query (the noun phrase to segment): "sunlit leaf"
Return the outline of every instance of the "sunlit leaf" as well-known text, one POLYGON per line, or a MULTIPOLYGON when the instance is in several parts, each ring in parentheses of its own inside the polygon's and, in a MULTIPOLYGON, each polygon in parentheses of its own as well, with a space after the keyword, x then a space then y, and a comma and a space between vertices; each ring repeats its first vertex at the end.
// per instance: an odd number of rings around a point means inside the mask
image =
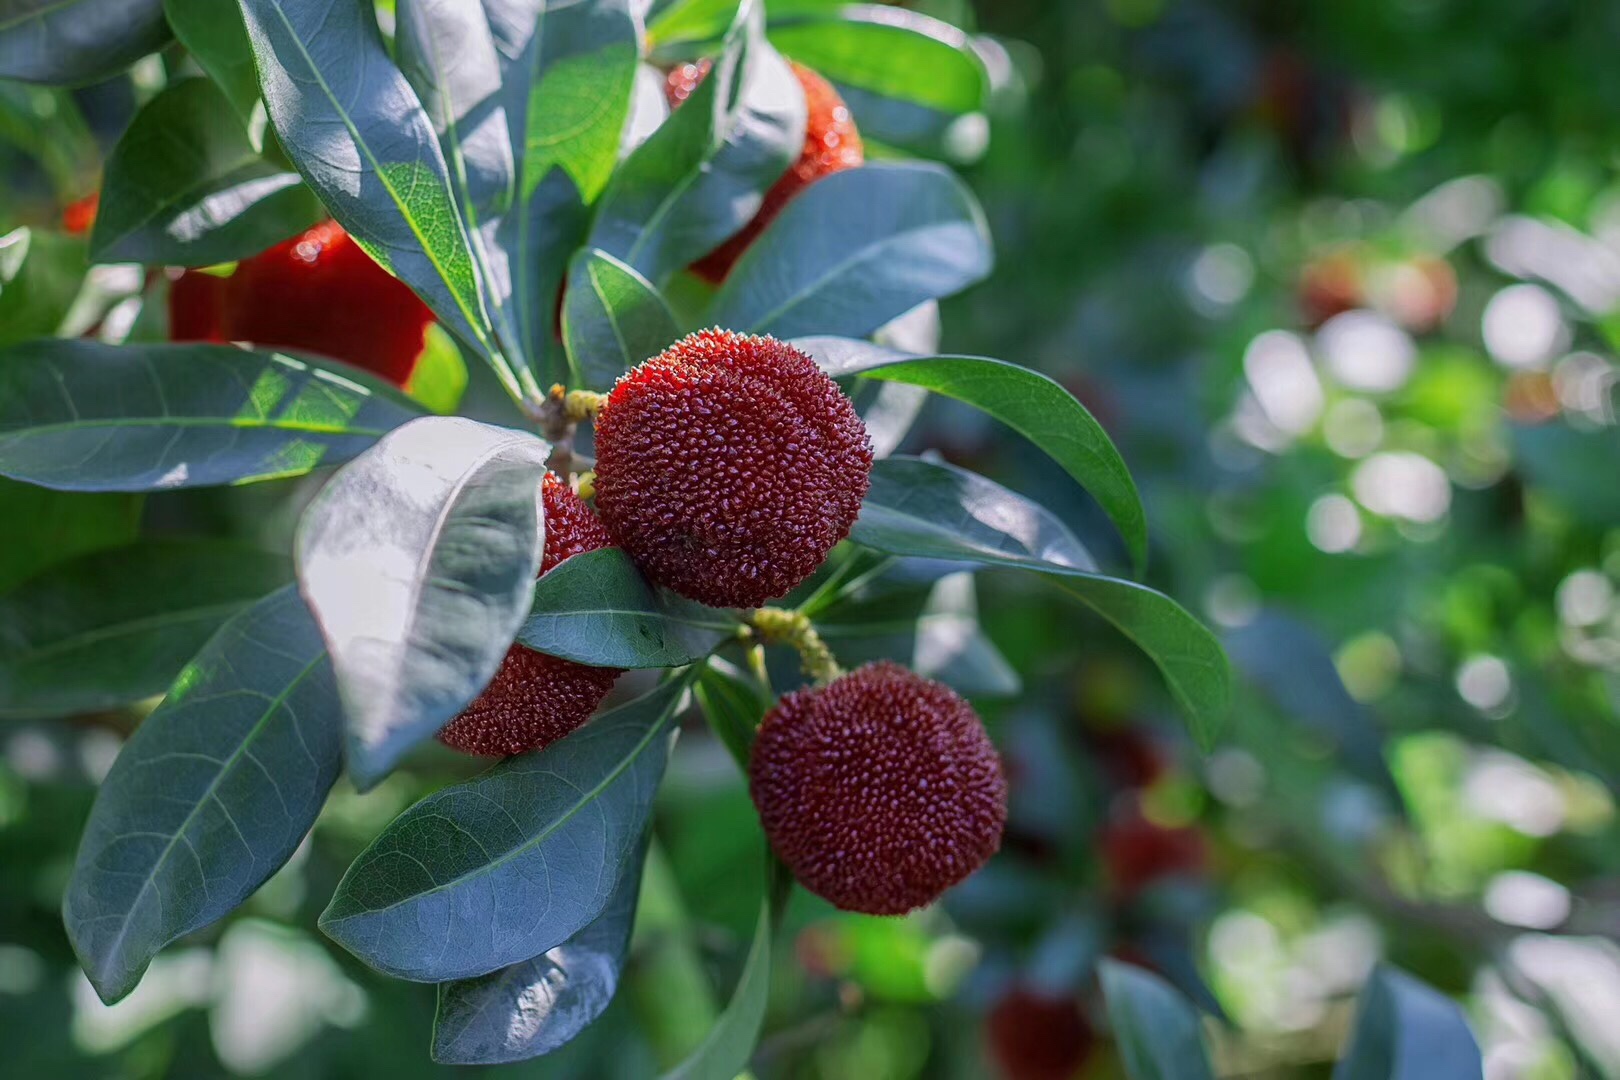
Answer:
POLYGON ((606 388, 623 372, 660 352, 681 334, 674 316, 658 291, 634 269, 601 251, 583 250, 573 259, 563 314, 564 337, 578 386, 606 388))
POLYGON ((887 98, 955 114, 983 109, 988 90, 988 78, 965 33, 943 21, 903 8, 865 4, 850 4, 838 8, 835 15, 797 18, 774 13, 769 38, 784 55, 809 67, 841 87, 851 87, 887 98))

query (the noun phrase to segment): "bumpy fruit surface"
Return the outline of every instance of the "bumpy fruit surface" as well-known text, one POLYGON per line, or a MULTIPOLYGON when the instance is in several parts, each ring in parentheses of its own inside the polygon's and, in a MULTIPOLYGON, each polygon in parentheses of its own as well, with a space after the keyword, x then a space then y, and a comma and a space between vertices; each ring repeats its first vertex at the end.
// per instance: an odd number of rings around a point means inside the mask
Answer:
POLYGON ((1071 1080, 1089 1057, 1095 1045, 1095 1034, 1074 997, 1049 995, 1016 985, 1002 996, 986 1017, 986 1044, 999 1074, 1007 1080, 1071 1080))
POLYGON ((303 350, 348 362, 401 386, 407 382, 421 353, 432 313, 407 286, 384 270, 335 222, 326 222, 240 263, 230 278, 213 278, 217 286, 196 281, 210 276, 188 270, 170 292, 171 336, 174 340, 245 341, 258 345, 303 350))
POLYGON ((926 905, 982 866, 999 847, 1007 812, 1007 790, 1000 760, 973 708, 951 690, 889 662, 875 662, 824 686, 786 695, 764 718, 750 760, 750 791, 773 849, 806 887, 844 910, 883 915, 901 914, 926 905))
MULTIPOLYGON (((695 274, 715 284, 723 280, 748 246, 758 237, 791 199, 813 182, 832 173, 860 166, 864 161, 863 143, 849 110, 829 81, 810 69, 790 61, 790 66, 806 97, 807 125, 803 148, 798 158, 766 193, 759 211, 742 229, 690 267, 695 274)), ((710 70, 709 60, 698 63, 677 65, 667 76, 665 92, 672 109, 687 99, 710 70)))
MULTIPOLYGON (((540 749, 574 731, 593 714, 620 674, 620 670, 587 666, 513 645, 487 689, 438 735, 443 743, 466 753, 483 756, 506 756, 540 749)), ((542 490, 545 518, 545 542, 541 568, 542 577, 570 556, 612 545, 608 535, 588 506, 554 475, 547 474, 542 490)))
POLYGON ((869 486, 872 455, 866 431, 849 400, 808 356, 775 339, 712 330, 690 335, 620 378, 596 420, 596 505, 609 532, 652 581, 712 606, 755 607, 786 593, 810 575, 852 527, 869 486))

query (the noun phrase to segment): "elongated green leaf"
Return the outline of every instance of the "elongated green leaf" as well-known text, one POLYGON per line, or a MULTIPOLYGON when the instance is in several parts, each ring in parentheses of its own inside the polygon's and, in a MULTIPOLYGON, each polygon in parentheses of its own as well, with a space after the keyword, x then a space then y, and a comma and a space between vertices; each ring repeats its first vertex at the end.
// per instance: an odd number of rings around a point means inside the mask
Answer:
POLYGON ((152 957, 165 943, 219 919, 243 901, 290 857, 313 823, 342 764, 340 709, 321 637, 295 591, 288 586, 228 621, 176 681, 163 705, 143 722, 121 753, 98 793, 64 900, 64 921, 75 951, 102 1000, 114 1002, 132 990, 152 957))
POLYGON ((530 1059, 551 1052, 572 1040, 600 1016, 614 997, 626 958, 640 890, 646 842, 641 851, 631 858, 601 915, 562 944, 541 955, 478 978, 439 984, 432 1048, 433 1060, 445 1064, 502 1064, 530 1059))
POLYGON ((422 412, 409 398, 369 375, 336 363, 216 344, 115 346, 81 340, 40 340, 0 350, 0 475, 63 490, 135 491, 234 483, 298 475, 354 457, 390 429, 422 412))
POLYGON ((522 364, 522 357, 501 357, 486 330, 490 323, 481 281, 434 128, 416 95, 384 47, 370 11, 358 0, 240 0, 259 70, 264 100, 283 148, 338 221, 380 263, 415 289, 449 328, 484 352, 515 393, 517 389, 510 364, 522 364))
MULTIPOLYGON (((655 45, 662 46, 674 43, 705 43, 720 38, 734 18, 738 7, 738 0, 675 0, 671 3, 656 6, 660 8, 649 24, 648 35, 655 45)), ((829 14, 847 6, 849 0, 769 0, 767 12, 771 20, 800 16, 829 14)))
POLYGON ((606 388, 623 372, 656 354, 681 334, 675 319, 659 292, 637 271, 602 251, 584 249, 572 261, 563 314, 563 332, 577 386, 606 388))
POLYGON ((850 536, 855 543, 892 554, 948 559, 1041 572, 1056 587, 1105 616, 1158 665, 1200 745, 1209 748, 1230 703, 1230 669, 1217 638, 1170 598, 1137 583, 1100 575, 1060 523, 1037 506, 986 479, 958 468, 895 456, 873 464, 872 487, 850 536))
POLYGON ((1041 448, 1091 494, 1114 523, 1138 568, 1146 561, 1148 539, 1145 514, 1131 473, 1105 430, 1075 398, 1047 376, 1000 360, 961 356, 915 357, 861 342, 826 338, 805 338, 795 343, 817 358, 824 371, 835 377, 855 375, 918 386, 976 407, 1013 428, 1041 448))
POLYGON ((162 692, 223 622, 292 578, 286 558, 237 546, 211 542, 153 541, 93 553, 53 568, 0 599, 0 717, 62 716, 121 706, 162 692))
POLYGON ((730 612, 708 608, 648 585, 627 555, 616 547, 579 554, 564 561, 536 582, 528 617, 517 633, 517 641, 534 650, 594 666, 626 668, 660 668, 685 664, 705 656, 742 626, 730 612))
POLYGON ((709 657, 694 687, 694 694, 712 729, 725 745, 740 767, 746 769, 753 741, 765 713, 770 704, 758 683, 728 663, 716 657, 709 657))
POLYGON ((363 789, 384 777, 405 753, 453 719, 491 681, 529 607, 530 585, 538 572, 544 541, 540 489, 550 445, 530 434, 453 417, 424 417, 398 429, 337 474, 305 512, 296 541, 300 586, 328 641, 348 720, 348 770, 363 789))
POLYGON ((447 415, 456 413, 468 385, 469 374, 459 347, 453 338, 436 322, 428 326, 424 336, 423 349, 404 389, 411 398, 436 414, 447 415))
POLYGON ((788 66, 763 38, 763 4, 750 0, 741 7, 711 72, 659 130, 633 151, 616 172, 600 204, 589 243, 621 260, 655 283, 712 250, 750 220, 762 204, 764 192, 800 153, 805 127, 804 98, 788 66))
POLYGON ((91 246, 91 256, 98 262, 125 261, 196 266, 232 261, 253 255, 324 218, 322 204, 297 176, 265 161, 254 149, 224 93, 209 79, 189 79, 171 85, 140 110, 109 158, 91 246))
POLYGON ((924 163, 884 163, 848 170, 822 178, 794 198, 740 259, 716 297, 708 319, 723 327, 784 337, 820 334, 862 337, 927 300, 949 296, 987 276, 993 262, 990 236, 976 199, 959 179, 941 166, 924 163))
POLYGON ((51 336, 58 332, 74 303, 88 267, 83 239, 22 227, 0 236, 0 346, 12 345, 32 338, 51 336))
POLYGON ((1214 1080, 1197 1014, 1192 1004, 1157 976, 1142 969, 1105 959, 1098 969, 1113 1031, 1130 1080, 1214 1080))
POLYGON ((1334 1072, 1334 1080, 1479 1080, 1484 1075, 1480 1050, 1461 1010, 1454 1001, 1423 983, 1394 968, 1382 966, 1375 971, 1362 995, 1356 1023, 1347 1051, 1334 1072))
POLYGON ((168 22, 176 37, 189 53, 220 88, 243 123, 249 123, 259 96, 258 79, 251 46, 239 7, 233 3, 222 3, 218 0, 164 0, 163 6, 168 22))
POLYGON ((769 39, 785 56, 804 64, 838 85, 956 115, 983 109, 988 90, 988 76, 961 29, 917 12, 888 6, 852 4, 839 8, 834 16, 773 18, 769 39))
POLYGON ((143 497, 127 493, 96 494, 58 491, 0 478, 0 592, 7 592, 43 571, 83 555, 133 542, 137 535, 143 497))
POLYGON ((476 977, 544 953, 564 943, 599 917, 640 841, 671 740, 670 722, 684 696, 687 680, 671 680, 646 695, 592 720, 578 731, 536 753, 511 758, 472 781, 445 788, 410 808, 381 833, 348 869, 320 923, 326 933, 376 970, 409 980, 438 981, 476 977))
POLYGON ((0 78, 64 85, 88 83, 108 77, 144 55, 161 47, 168 38, 168 28, 164 20, 162 0, 0 0, 0 78))

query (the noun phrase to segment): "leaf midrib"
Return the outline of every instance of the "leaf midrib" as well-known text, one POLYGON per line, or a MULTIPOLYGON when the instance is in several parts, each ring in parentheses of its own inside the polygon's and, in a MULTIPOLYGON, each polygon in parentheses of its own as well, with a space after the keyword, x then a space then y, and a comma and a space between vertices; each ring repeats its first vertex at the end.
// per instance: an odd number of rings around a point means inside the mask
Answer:
POLYGON ((275 418, 213 417, 203 416, 155 416, 151 417, 112 417, 65 421, 0 429, 0 441, 4 441, 66 430, 90 430, 104 428, 134 427, 227 428, 250 430, 276 430, 312 434, 368 436, 381 437, 388 430, 282 420, 275 418))
POLYGON ((238 600, 209 605, 204 605, 128 619, 111 624, 83 630, 10 656, 7 661, 20 665, 34 663, 90 644, 101 643, 123 636, 190 622, 210 620, 216 616, 241 610, 253 603, 253 598, 245 597, 238 600))

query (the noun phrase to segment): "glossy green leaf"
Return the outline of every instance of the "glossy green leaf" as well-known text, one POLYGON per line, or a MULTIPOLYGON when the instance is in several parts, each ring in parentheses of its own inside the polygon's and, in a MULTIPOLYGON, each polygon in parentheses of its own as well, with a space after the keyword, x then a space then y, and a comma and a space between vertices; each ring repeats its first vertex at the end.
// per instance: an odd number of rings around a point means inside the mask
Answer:
POLYGON ((338 700, 321 637, 295 591, 288 586, 229 620, 178 678, 163 704, 142 723, 120 754, 97 795, 63 902, 67 933, 90 981, 104 1001, 117 1001, 132 990, 154 954, 171 940, 214 922, 240 904, 288 859, 311 827, 341 766, 341 724, 338 700))
POLYGON ((822 178, 794 198, 738 261, 713 303, 707 319, 727 328, 782 337, 824 334, 861 338, 925 301, 949 296, 986 277, 993 262, 990 237, 977 201, 960 179, 942 167, 926 163, 884 163, 848 170, 822 178))
POLYGON ((590 238, 591 245, 622 260, 655 283, 712 250, 750 220, 762 204, 764 192, 800 153, 805 129, 804 98, 788 66, 763 37, 763 4, 751 0, 742 6, 711 71, 664 125, 631 153, 618 169, 602 199, 590 238))
POLYGON ((453 338, 437 322, 429 325, 425 333, 423 349, 404 388, 411 398, 436 414, 447 415, 457 411, 467 387, 469 374, 459 347, 453 338))
POLYGON ((0 347, 34 338, 54 336, 62 326, 80 290, 88 266, 83 239, 22 227, 0 236, 0 347))
POLYGON ((0 475, 63 490, 135 491, 234 483, 298 475, 354 457, 387 431, 420 413, 419 406, 379 380, 339 364, 219 345, 166 345, 114 346, 83 340, 44 340, 0 350, 0 475))
POLYGON ((1373 974, 1361 996, 1356 1023, 1347 1050, 1333 1073, 1334 1080, 1482 1080, 1483 1070, 1480 1049, 1460 1008, 1453 1000, 1397 969, 1381 965, 1373 974))
POLYGON ((405 811, 351 864, 320 921, 324 932, 375 969, 400 978, 435 982, 476 977, 542 954, 566 942, 601 914, 641 840, 672 737, 671 721, 685 695, 686 680, 670 680, 648 694, 595 718, 570 736, 538 752, 511 758, 471 781, 444 788, 405 811))
POLYGON ((119 707, 160 693, 226 620, 291 579, 291 564, 281 556, 219 542, 150 541, 89 554, 48 570, 0 598, 0 717, 63 716, 119 707))
POLYGON ((771 703, 756 680, 727 662, 715 657, 710 657, 700 674, 693 693, 712 729, 725 745, 740 767, 746 769, 753 740, 765 713, 771 703))
POLYGON ((576 384, 586 388, 607 388, 622 373, 661 351, 680 336, 678 324, 662 296, 642 275, 616 258, 595 249, 578 252, 572 263, 563 313, 563 331, 576 384))
MULTIPOLYGON (((739 0, 674 0, 674 2, 658 6, 659 10, 648 25, 648 37, 659 46, 679 42, 704 43, 719 38, 734 19, 739 0)), ((849 0, 768 0, 767 13, 772 21, 784 17, 827 14, 847 6, 849 0)))
POLYGON ((256 254, 323 219, 324 207, 299 177, 264 160, 255 150, 225 94, 209 79, 187 79, 170 85, 141 109, 108 159, 97 218, 91 240, 91 257, 98 262, 121 261, 199 266, 233 261, 256 254))
POLYGON ((642 878, 643 854, 631 858, 602 913, 562 944, 534 958, 501 969, 484 976, 439 984, 432 1047, 433 1060, 443 1064, 505 1064, 544 1055, 568 1043, 599 1017, 613 999, 628 952, 642 878))
POLYGON ((143 497, 135 494, 63 492, 0 478, 0 592, 7 592, 45 570, 91 552, 131 543, 138 533, 143 497))
POLYGON ((85 84, 111 76, 144 55, 160 48, 169 38, 161 0, 0 0, 0 78, 61 85, 85 84))
POLYGON ((176 37, 190 55, 216 83, 244 124, 249 123, 259 98, 259 85, 251 45, 237 3, 221 3, 217 0, 164 0, 163 6, 168 22, 176 37))
POLYGON ((1192 1004, 1158 976, 1137 967, 1105 959, 1099 965, 1099 974, 1115 1039, 1130 1080, 1214 1080, 1197 1013, 1192 1004))
POLYGON ((958 115, 983 109, 989 86, 984 66, 972 50, 966 34, 951 25, 918 12, 889 6, 853 4, 839 8, 834 16, 811 18, 773 17, 769 39, 786 56, 808 66, 841 87, 851 87, 880 96, 958 115))
POLYGON ((540 489, 550 445, 530 434, 454 417, 425 417, 400 427, 335 475, 304 513, 295 543, 300 586, 328 642, 348 721, 348 771, 364 789, 384 777, 407 751, 451 721, 492 679, 527 611, 544 544, 540 489))
POLYGON ((850 537, 856 543, 891 554, 963 561, 1042 572, 1055 587, 1097 611, 1140 647, 1160 669, 1200 745, 1209 748, 1230 704, 1230 669, 1217 638, 1170 598, 1137 583, 1098 575, 1085 553, 1056 519, 1036 505, 982 477, 957 468, 906 457, 892 457, 873 464, 872 486, 850 537))
POLYGON ((578 554, 564 561, 536 582, 528 616, 517 634, 517 640, 533 650, 595 666, 627 668, 658 668, 682 665, 707 655, 721 642, 736 635, 741 625, 731 613, 697 604, 663 590, 653 590, 621 548, 609 548, 578 554))
POLYGON ((834 378, 855 375, 918 386, 976 407, 1013 428, 1044 451, 1093 496, 1118 529, 1134 562, 1139 567, 1146 562, 1148 538, 1145 514, 1133 478, 1109 435, 1084 406, 1059 384, 1043 374, 999 360, 961 356, 913 357, 862 342, 810 337, 797 342, 834 378))

